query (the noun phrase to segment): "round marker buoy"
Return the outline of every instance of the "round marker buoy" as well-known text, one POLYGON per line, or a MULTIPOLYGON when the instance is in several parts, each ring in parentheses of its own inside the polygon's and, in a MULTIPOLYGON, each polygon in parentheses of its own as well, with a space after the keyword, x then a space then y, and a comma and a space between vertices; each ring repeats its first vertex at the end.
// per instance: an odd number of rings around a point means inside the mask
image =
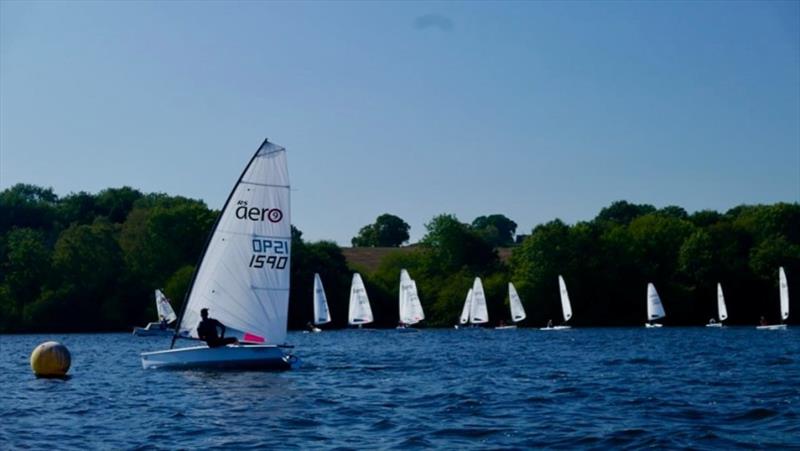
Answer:
POLYGON ((71 363, 71 357, 68 349, 63 345, 54 341, 48 341, 37 346, 32 352, 30 360, 32 370, 37 377, 65 377, 71 363))

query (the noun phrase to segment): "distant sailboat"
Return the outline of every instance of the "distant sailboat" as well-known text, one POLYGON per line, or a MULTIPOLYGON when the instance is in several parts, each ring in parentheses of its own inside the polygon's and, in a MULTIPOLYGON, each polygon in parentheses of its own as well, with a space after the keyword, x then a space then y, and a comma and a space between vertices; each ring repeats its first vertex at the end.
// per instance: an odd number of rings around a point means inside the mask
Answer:
POLYGON ((173 336, 175 331, 174 327, 168 327, 168 324, 174 322, 177 318, 168 298, 159 289, 155 289, 155 299, 159 321, 149 323, 143 328, 139 327, 135 327, 133 331, 133 335, 140 336, 173 336))
POLYGON ((414 330, 407 327, 416 324, 423 320, 425 317, 418 294, 415 281, 411 278, 407 270, 402 269, 401 273, 399 289, 399 319, 400 323, 397 328, 404 330, 414 330))
POLYGON ((353 326, 358 326, 360 327, 373 321, 373 316, 366 290, 361 277, 359 273, 354 273, 352 281, 349 302, 349 308, 348 323, 353 326))
POLYGON ((789 295, 787 279, 783 267, 779 267, 779 289, 780 297, 781 319, 782 324, 768 325, 763 324, 756 327, 761 330, 779 330, 786 329, 787 325, 782 322, 789 318, 789 295))
POLYGON ((485 295, 481 279, 477 276, 474 280, 470 305, 470 315, 469 322, 474 325, 484 324, 488 322, 489 318, 485 295))
POLYGON ((314 325, 311 329, 312 332, 321 332, 321 329, 315 326, 326 324, 332 321, 328 307, 326 294, 320 277, 318 273, 314 273, 314 293, 313 297, 314 317, 314 325))
POLYGON ((198 327, 202 309, 209 309, 211 317, 226 325, 226 337, 236 337, 240 343, 217 347, 202 345, 141 354, 143 368, 202 368, 209 367, 279 369, 289 369, 297 358, 285 353, 290 285, 290 191, 285 148, 265 140, 252 157, 234 186, 218 217, 189 287, 172 347, 177 338, 198 339, 198 327))
POLYGON ((662 318, 666 316, 661 300, 653 284, 648 282, 647 291, 647 316, 648 322, 644 325, 648 328, 657 328, 662 327, 662 324, 653 322, 654 320, 662 318))
POLYGON ((706 327, 716 327, 718 328, 723 327, 723 323, 728 317, 723 291, 720 282, 717 285, 717 299, 718 315, 719 321, 717 322, 712 318, 706 327))
POLYGON ((462 312, 459 320, 459 324, 454 326, 457 330, 459 327, 459 325, 464 325, 468 323, 470 317, 472 297, 472 287, 468 291, 462 310, 462 312))
MULTIPOLYGON (((525 319, 526 315, 520 298, 513 284, 509 282, 508 286, 509 298, 509 303, 512 321, 517 323, 525 319)), ((494 328, 499 330, 516 329, 518 325, 501 325, 494 328)))
POLYGON ((558 277, 560 297, 562 308, 562 312, 565 324, 554 326, 550 324, 546 327, 539 329, 542 330, 564 330, 572 328, 566 324, 572 317, 572 311, 569 297, 566 285, 563 278, 560 274, 558 277))

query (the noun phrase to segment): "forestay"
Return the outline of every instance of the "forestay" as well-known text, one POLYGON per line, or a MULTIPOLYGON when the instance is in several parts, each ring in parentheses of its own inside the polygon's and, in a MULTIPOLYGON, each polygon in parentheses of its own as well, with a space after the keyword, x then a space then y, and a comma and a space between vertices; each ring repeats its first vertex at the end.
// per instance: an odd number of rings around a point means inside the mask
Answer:
POLYGON ((510 308, 513 322, 518 322, 523 320, 526 318, 526 314, 522 304, 519 296, 513 284, 514 283, 509 283, 508 285, 510 308))
POLYGON ((469 322, 470 314, 471 312, 472 294, 473 291, 471 287, 468 291, 464 304, 461 315, 460 320, 460 324, 465 324, 469 322))
POLYGON ((352 281, 349 302, 349 318, 348 320, 350 325, 358 325, 372 323, 373 317, 370 305, 362 279, 359 273, 354 273, 352 281))
POLYGON ((477 276, 474 281, 472 292, 472 297, 470 315, 470 323, 477 324, 487 323, 489 319, 488 316, 487 305, 481 279, 477 276))
POLYGON ((331 321, 330 315, 327 302, 326 294, 320 278, 319 273, 314 273, 314 293, 313 297, 314 315, 314 324, 319 325, 325 324, 331 321))
POLYGON ((252 158, 234 187, 218 219, 190 289, 179 328, 179 335, 196 337, 201 309, 208 308, 210 315, 226 326, 226 336, 233 336, 248 342, 274 344, 284 344, 286 335, 290 278, 290 189, 285 149, 266 140, 252 158))
POLYGON ((570 320, 572 316, 572 312, 571 305, 566 285, 563 278, 560 274, 558 277, 559 282, 560 294, 560 298, 562 306, 562 310, 564 321, 566 322, 570 320))
POLYGON ((782 266, 779 269, 780 300, 781 312, 781 316, 783 320, 788 319, 789 315, 789 296, 788 285, 786 275, 782 266))
POLYGON ((647 291, 647 308, 648 320, 652 320, 661 318, 665 317, 665 312, 659 296, 653 284, 648 282, 647 291))
POLYGON ((720 282, 717 285, 717 296, 718 312, 719 320, 722 321, 726 320, 728 317, 723 291, 720 282))
POLYGON ((175 321, 177 317, 167 297, 157 288, 155 291, 155 297, 157 309, 159 320, 164 320, 168 323, 175 321))

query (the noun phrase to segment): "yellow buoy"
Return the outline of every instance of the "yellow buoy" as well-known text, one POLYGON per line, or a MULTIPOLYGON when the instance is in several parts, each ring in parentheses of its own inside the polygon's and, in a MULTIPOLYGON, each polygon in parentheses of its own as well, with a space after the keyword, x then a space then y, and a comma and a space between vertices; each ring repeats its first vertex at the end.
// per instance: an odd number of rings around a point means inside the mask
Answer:
POLYGON ((63 345, 54 341, 48 341, 37 346, 33 351, 30 358, 31 368, 37 377, 64 377, 69 369, 71 362, 71 357, 67 348, 63 345))

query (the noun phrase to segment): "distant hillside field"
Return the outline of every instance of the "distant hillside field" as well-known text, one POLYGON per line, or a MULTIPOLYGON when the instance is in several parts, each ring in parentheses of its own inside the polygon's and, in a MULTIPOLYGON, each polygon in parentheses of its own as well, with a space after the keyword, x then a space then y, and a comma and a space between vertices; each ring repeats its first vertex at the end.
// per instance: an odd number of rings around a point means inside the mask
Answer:
MULTIPOLYGON (((394 252, 410 252, 417 248, 416 244, 403 247, 342 247, 341 250, 351 268, 363 268, 370 272, 374 272, 377 268, 385 256, 394 252)), ((506 264, 509 262, 513 248, 498 248, 496 250, 501 261, 506 264)))

